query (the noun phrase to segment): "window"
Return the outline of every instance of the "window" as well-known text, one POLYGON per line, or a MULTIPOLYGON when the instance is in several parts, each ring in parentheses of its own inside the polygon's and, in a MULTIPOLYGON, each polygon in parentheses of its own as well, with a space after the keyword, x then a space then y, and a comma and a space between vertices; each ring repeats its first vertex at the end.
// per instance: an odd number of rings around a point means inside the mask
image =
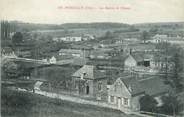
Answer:
POLYGON ((114 88, 115 93, 117 90, 117 85, 115 83, 114 88))
POLYGON ((102 91, 102 82, 99 82, 98 85, 98 90, 101 91, 102 91))
POLYGON ((124 99, 124 105, 128 105, 128 98, 124 98, 123 101, 124 99))
POLYGON ((114 96, 110 96, 110 100, 113 104, 114 102, 114 96))

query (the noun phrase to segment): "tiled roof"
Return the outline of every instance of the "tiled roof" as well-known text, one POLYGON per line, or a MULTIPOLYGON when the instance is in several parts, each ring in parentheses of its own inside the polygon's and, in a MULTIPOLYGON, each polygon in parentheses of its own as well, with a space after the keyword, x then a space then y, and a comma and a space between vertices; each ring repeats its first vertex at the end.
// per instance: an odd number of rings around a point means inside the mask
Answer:
POLYGON ((71 76, 80 78, 82 74, 84 74, 83 78, 86 79, 93 79, 104 78, 105 77, 105 73, 100 71, 95 68, 95 66, 89 65, 84 65, 83 67, 78 70, 71 76))
POLYGON ((138 62, 141 62, 145 59, 150 59, 150 60, 154 58, 154 55, 150 54, 146 54, 138 53, 134 53, 130 55, 138 62))
POLYGON ((130 75, 125 77, 120 77, 121 80, 125 85, 131 94, 132 96, 143 93, 147 94, 151 96, 155 96, 166 93, 170 91, 171 91, 171 87, 168 85, 163 83, 165 82, 160 78, 158 77, 153 77, 152 75, 152 77, 140 80, 136 79, 134 75, 134 77, 130 75))
POLYGON ((125 85, 133 97, 134 96, 138 94, 144 93, 144 91, 141 87, 141 86, 137 80, 131 76, 126 76, 128 77, 123 78, 125 77, 120 78, 121 80, 125 85))

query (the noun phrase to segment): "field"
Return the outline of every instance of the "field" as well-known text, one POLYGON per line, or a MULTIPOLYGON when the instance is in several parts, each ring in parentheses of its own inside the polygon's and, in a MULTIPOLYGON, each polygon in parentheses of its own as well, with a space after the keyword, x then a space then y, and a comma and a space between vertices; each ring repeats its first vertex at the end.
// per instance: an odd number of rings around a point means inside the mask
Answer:
POLYGON ((74 103, 58 100, 45 97, 34 94, 27 93, 21 92, 11 91, 3 88, 2 90, 1 111, 2 117, 138 117, 134 115, 127 115, 119 111, 109 109, 105 108, 102 108, 90 105, 85 105, 74 103))

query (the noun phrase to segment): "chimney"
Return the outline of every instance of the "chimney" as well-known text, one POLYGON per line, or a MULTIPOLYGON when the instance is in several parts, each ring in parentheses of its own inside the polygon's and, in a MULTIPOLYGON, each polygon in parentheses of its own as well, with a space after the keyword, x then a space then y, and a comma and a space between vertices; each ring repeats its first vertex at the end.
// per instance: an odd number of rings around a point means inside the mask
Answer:
POLYGON ((132 53, 132 49, 130 49, 129 52, 130 56, 132 53))
POLYGON ((87 74, 84 72, 81 74, 81 79, 83 80, 85 75, 87 74))

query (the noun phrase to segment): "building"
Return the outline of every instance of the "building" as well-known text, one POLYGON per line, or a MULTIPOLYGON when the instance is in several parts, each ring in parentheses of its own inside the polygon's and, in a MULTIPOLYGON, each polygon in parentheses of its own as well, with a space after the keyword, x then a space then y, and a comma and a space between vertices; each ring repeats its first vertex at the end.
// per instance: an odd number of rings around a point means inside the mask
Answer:
POLYGON ((136 38, 124 38, 122 39, 117 39, 115 43, 118 44, 137 44, 142 42, 138 39, 136 38))
POLYGON ((68 36, 66 37, 62 37, 57 40, 63 41, 70 42, 75 42, 82 41, 82 37, 76 36, 68 36))
POLYGON ((12 48, 8 47, 4 47, 3 49, 2 47, 1 53, 2 55, 7 56, 16 56, 12 48))
POLYGON ((56 64, 56 59, 53 55, 49 60, 49 63, 52 64, 56 64))
POLYGON ((157 34, 151 38, 153 39, 149 41, 153 43, 159 43, 166 42, 168 38, 168 37, 169 36, 165 35, 161 34, 163 35, 157 34))
POLYGON ((184 39, 182 37, 178 36, 172 37, 174 36, 161 35, 157 34, 151 38, 153 39, 151 40, 147 40, 147 42, 154 43, 159 43, 168 42, 172 44, 183 45, 184 43, 184 39))
POLYGON ((89 51, 82 50, 78 49, 79 50, 73 49, 61 49, 60 51, 59 49, 59 54, 60 56, 64 56, 69 58, 76 57, 85 57, 89 56, 89 51))
POLYGON ((137 76, 130 75, 128 76, 124 76, 120 77, 111 85, 110 86, 108 92, 108 102, 110 105, 115 107, 120 110, 124 112, 130 113, 133 111, 140 111, 140 107, 141 105, 140 100, 143 96, 148 95, 153 97, 157 102, 158 103, 157 106, 161 106, 163 104, 162 100, 162 96, 166 95, 172 91, 170 86, 165 84, 163 80, 158 77, 148 77, 140 80, 137 76))
POLYGON ((106 100, 107 98, 107 79, 105 73, 99 70, 94 66, 88 65, 84 65, 84 66, 75 72, 72 76, 73 88, 76 92, 77 94, 81 96, 81 95, 85 97, 85 96, 88 97, 95 98, 97 100, 106 100))
POLYGON ((127 58, 126 58, 124 63, 125 65, 125 67, 136 67, 139 66, 150 67, 154 66, 152 65, 153 63, 153 55, 145 54, 135 53, 133 54, 129 54, 127 58))
POLYGON ((136 53, 132 53, 134 54, 129 54, 127 58, 125 59, 124 64, 124 69, 129 71, 142 72, 156 73, 160 72, 158 71, 163 71, 167 69, 168 71, 168 72, 172 70, 174 66, 174 64, 171 60, 171 57, 167 57, 167 61, 166 62, 166 57, 162 55, 162 56, 155 54, 136 53))
POLYGON ((77 42, 91 40, 95 39, 96 38, 92 35, 88 34, 84 34, 80 35, 70 35, 62 37, 55 37, 54 36, 53 41, 59 41, 72 42, 77 42))
POLYGON ((144 89, 143 91, 139 83, 134 78, 126 77, 127 78, 120 77, 115 81, 113 85, 111 85, 108 91, 108 103, 122 111, 127 113, 133 111, 138 111, 140 110, 140 106, 139 101, 142 96, 144 96, 144 89))

